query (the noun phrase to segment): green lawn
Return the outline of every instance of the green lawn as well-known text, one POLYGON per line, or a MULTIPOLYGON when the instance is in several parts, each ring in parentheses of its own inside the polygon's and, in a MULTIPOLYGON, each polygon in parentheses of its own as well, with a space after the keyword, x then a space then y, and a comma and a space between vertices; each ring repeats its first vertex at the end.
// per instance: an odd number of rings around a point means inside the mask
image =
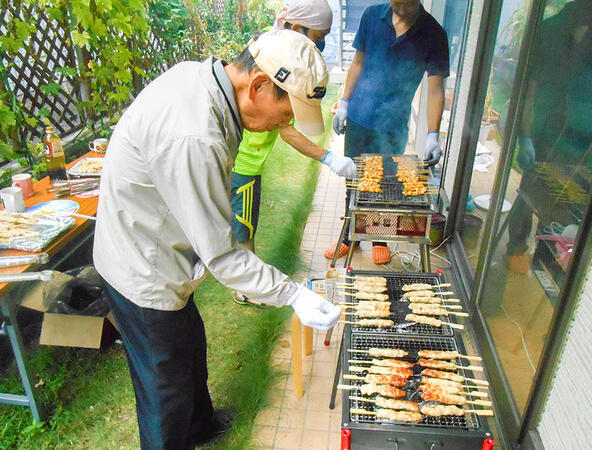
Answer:
MULTIPOLYGON (((41 382, 40 395, 54 409, 51 419, 43 425, 32 424, 31 416, 27 408, 0 405, 0 448, 44 449, 65 448, 137 448, 139 444, 133 392, 122 347, 116 344, 101 351, 52 347, 35 347, 29 351, 28 362, 36 382, 41 382)), ((269 364, 269 357, 292 309, 287 308, 251 308, 232 303, 232 292, 210 277, 196 290, 196 302, 205 322, 209 345, 208 356, 211 394, 216 406, 232 406, 239 412, 231 435, 215 447, 221 449, 247 447, 255 414, 265 404, 267 391, 274 376, 269 364)), ((264 172, 260 227, 256 236, 257 252, 264 260, 292 275, 299 267, 298 248, 316 184, 319 164, 304 157, 278 140, 264 172)), ((17 393, 20 383, 13 369, 0 375, 0 391, 17 393)), ((317 141, 326 144, 331 136, 329 107, 336 97, 336 88, 331 86, 324 104, 327 132, 317 141)))

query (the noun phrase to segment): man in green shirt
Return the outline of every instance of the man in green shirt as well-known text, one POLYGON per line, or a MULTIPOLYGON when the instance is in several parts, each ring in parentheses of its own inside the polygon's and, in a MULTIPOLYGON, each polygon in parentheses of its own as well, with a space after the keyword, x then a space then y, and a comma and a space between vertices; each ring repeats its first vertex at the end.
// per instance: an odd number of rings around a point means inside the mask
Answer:
MULTIPOLYGON (((291 124, 273 131, 260 133, 244 131, 242 141, 233 167, 231 201, 233 213, 232 229, 239 243, 254 252, 254 238, 258 223, 261 193, 261 176, 265 162, 279 135, 282 139, 304 155, 322 162, 330 167, 338 175, 353 179, 356 174, 356 167, 351 158, 334 154, 316 145, 297 130, 291 124)), ((320 51, 324 49, 326 35, 330 32, 332 20, 332 11, 326 0, 290 0, 276 19, 274 27, 278 29, 290 29, 305 35, 314 42, 320 51)), ((238 291, 235 302, 242 304, 253 303, 238 291)), ((309 134, 320 134, 322 130, 318 132, 309 134)))

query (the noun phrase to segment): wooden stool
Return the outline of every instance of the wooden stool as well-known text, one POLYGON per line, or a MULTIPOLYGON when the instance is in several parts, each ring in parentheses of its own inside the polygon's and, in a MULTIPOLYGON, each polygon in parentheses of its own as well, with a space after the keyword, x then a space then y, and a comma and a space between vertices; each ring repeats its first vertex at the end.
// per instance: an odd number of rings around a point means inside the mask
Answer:
POLYGON ((303 357, 302 359, 303 347, 305 356, 311 355, 313 350, 313 329, 302 325, 296 314, 294 313, 291 319, 292 357, 293 390, 297 398, 302 398, 303 394, 302 367, 303 357))

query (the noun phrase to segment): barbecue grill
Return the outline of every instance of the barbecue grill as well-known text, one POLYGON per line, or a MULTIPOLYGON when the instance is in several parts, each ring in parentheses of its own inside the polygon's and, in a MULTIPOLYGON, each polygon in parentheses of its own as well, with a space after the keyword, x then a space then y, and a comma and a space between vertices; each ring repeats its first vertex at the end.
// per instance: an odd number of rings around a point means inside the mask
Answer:
MULTIPOLYGON (((352 450, 363 449, 383 449, 387 448, 412 449, 446 448, 451 449, 481 449, 485 440, 492 437, 486 420, 473 413, 468 413, 463 416, 424 417, 420 422, 414 423, 393 422, 371 415, 351 414, 351 409, 363 409, 367 411, 376 411, 377 407, 372 403, 349 399, 349 397, 362 397, 361 391, 355 388, 343 391, 342 429, 350 441, 352 450)), ((456 351, 466 355, 466 349, 459 334, 454 332, 448 327, 440 328, 417 324, 386 328, 371 328, 356 326, 354 317, 353 323, 344 328, 335 380, 334 393, 341 372, 363 377, 366 372, 350 371, 350 360, 358 360, 357 367, 368 367, 362 361, 371 361, 373 357, 365 353, 353 352, 349 350, 367 350, 371 348, 398 348, 408 351, 408 356, 399 359, 415 363, 418 359, 417 350, 433 350, 456 351)), ((404 320, 404 316, 408 311, 406 303, 400 300, 403 293, 402 287, 406 284, 423 283, 438 286, 445 282, 442 275, 429 273, 415 274, 374 271, 348 271, 348 277, 380 276, 387 278, 387 292, 392 303, 391 310, 391 319, 396 322, 404 320)), ((419 387, 422 368, 416 365, 413 369, 414 374, 402 389, 406 394, 404 400, 422 402, 419 387)), ((475 378, 474 373, 467 369, 460 369, 456 373, 468 378, 475 378)), ((460 358, 454 361, 458 366, 468 366, 467 362, 460 358)), ((347 380, 351 386, 361 386, 362 382, 355 380, 347 380)), ((465 384, 473 384, 470 380, 465 384)))
MULTIPOLYGON (((396 179, 397 163, 392 162, 392 156, 383 156, 383 178, 381 182, 381 192, 377 193, 360 191, 356 189, 350 197, 349 212, 349 239, 353 241, 394 241, 415 243, 420 246, 422 268, 425 272, 430 270, 428 246, 430 242, 429 238, 431 221, 431 217, 434 212, 430 195, 405 196, 403 193, 404 185, 396 179)), ((363 159, 358 162, 359 170, 363 170, 363 159)), ((410 159, 419 160, 414 156, 405 156, 410 159)), ((362 158, 373 155, 364 154, 362 158)))
MULTIPOLYGON (((407 449, 428 449, 432 448, 457 449, 481 449, 484 441, 491 436, 487 421, 472 413, 461 416, 425 417, 418 423, 395 423, 369 415, 354 415, 350 413, 351 408, 361 408, 371 411, 377 410, 373 404, 349 399, 350 396, 361 396, 360 390, 343 391, 342 427, 351 431, 351 450, 365 449, 363 450, 392 448, 407 449)), ((361 350, 372 348, 400 348, 408 351, 409 355, 403 359, 412 362, 417 361, 417 351, 422 349, 433 350, 450 350, 464 353, 465 349, 461 342, 449 337, 413 337, 389 335, 374 333, 345 333, 342 357, 345 361, 352 356, 348 349, 361 350)), ((406 400, 421 401, 417 387, 421 376, 414 375, 407 386, 401 389, 406 391, 406 400)), ((365 354, 358 354, 357 359, 372 359, 365 354)), ((473 375, 468 371, 460 371, 465 376, 473 375)), ((351 384, 359 383, 351 380, 351 384)))

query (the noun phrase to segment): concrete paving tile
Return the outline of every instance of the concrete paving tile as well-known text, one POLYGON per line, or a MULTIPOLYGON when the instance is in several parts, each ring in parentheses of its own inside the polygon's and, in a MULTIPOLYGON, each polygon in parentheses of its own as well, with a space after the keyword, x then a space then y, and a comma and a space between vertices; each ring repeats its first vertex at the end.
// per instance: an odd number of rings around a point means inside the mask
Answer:
POLYGON ((332 387, 333 377, 329 377, 311 376, 308 392, 313 393, 319 393, 323 394, 330 393, 332 387))
MULTIPOLYGON (((270 407, 266 407, 261 410, 257 415, 254 422, 256 425, 260 425, 262 427, 276 427, 278 422, 280 412, 279 408, 270 407)), ((272 437, 272 441, 269 445, 273 445, 273 435, 272 437)))
POLYGON ((279 413, 278 427, 281 428, 298 429, 298 428, 302 429, 304 427, 306 410, 302 409, 282 409, 279 413))
POLYGON ((293 391, 290 389, 286 391, 284 399, 282 405, 283 409, 289 409, 304 410, 306 409, 307 397, 306 392, 302 398, 297 398, 293 391))
POLYGON ((274 445, 273 449, 284 450, 297 450, 301 449, 302 433, 302 429, 282 428, 278 428, 275 436, 274 445))
POLYGON ((311 450, 326 450, 328 446, 328 437, 329 433, 324 431, 308 430, 305 429, 303 434, 301 446, 302 449, 311 450))
POLYGON ((330 410, 324 411, 315 411, 307 410, 304 420, 304 428, 311 430, 323 431, 328 432, 330 429, 330 410))

